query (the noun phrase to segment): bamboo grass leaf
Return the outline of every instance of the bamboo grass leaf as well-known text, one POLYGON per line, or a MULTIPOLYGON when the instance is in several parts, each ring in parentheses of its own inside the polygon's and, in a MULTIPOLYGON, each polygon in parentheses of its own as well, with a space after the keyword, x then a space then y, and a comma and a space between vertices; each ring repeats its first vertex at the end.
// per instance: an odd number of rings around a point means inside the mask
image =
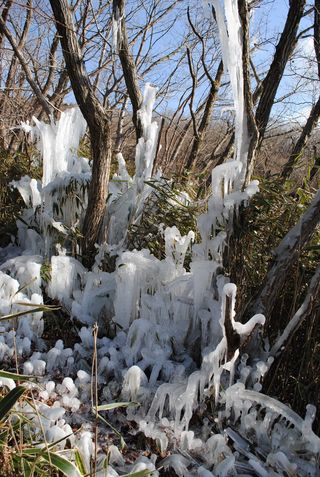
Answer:
POLYGON ((75 462, 77 467, 79 471, 82 476, 85 476, 87 473, 84 462, 83 461, 82 457, 78 449, 75 449, 74 456, 75 454, 75 462))
POLYGON ((55 452, 48 452, 47 449, 39 448, 28 448, 23 450, 23 455, 28 456, 37 456, 46 462, 51 466, 52 465, 64 475, 67 477, 83 477, 79 470, 74 464, 55 452))
POLYGON ((4 378, 11 379, 15 381, 32 380, 36 379, 36 377, 34 376, 24 375, 16 373, 0 370, 0 378, 4 378))
POLYGON ((146 476, 151 474, 153 471, 149 469, 145 469, 143 470, 127 474, 122 475, 121 477, 146 477, 146 476))
POLYGON ((0 404, 0 419, 2 422, 7 415, 13 407, 15 404, 26 390, 26 388, 22 386, 17 386, 8 393, 5 397, 1 399, 0 404))
POLYGON ((111 403, 103 405, 98 406, 95 408, 98 412, 103 411, 108 411, 116 409, 116 408, 133 406, 138 405, 139 405, 139 403, 133 402, 113 402, 115 403, 111 403))

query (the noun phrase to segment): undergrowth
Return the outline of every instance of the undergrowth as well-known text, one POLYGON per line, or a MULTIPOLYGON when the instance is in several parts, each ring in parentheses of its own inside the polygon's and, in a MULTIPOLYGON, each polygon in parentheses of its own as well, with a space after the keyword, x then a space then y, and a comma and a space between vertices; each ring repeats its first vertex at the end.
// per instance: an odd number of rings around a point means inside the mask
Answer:
MULTIPOLYGON (((228 257, 229 273, 232 281, 237 284, 239 290, 237 307, 240 314, 246 306, 257 294, 272 260, 272 253, 286 234, 298 221, 310 202, 315 191, 307 184, 292 193, 293 184, 289 182, 282 184, 278 178, 266 179, 260 178, 260 193, 253 197, 248 208, 242 211, 231 245, 232 255, 228 257)), ((270 377, 265 384, 264 392, 291 405, 300 415, 304 415, 306 404, 313 403, 320 409, 320 361, 319 357, 320 343, 320 304, 317 305, 315 314, 303 323, 274 366, 270 377)), ((301 250, 298 258, 288 274, 286 283, 275 306, 270 320, 265 330, 265 334, 271 344, 287 324, 302 303, 312 277, 320 261, 320 231, 319 226, 308 245, 301 250)), ((320 432, 320 419, 318 414, 315 423, 315 432, 320 432)))
MULTIPOLYGON (((190 230, 197 231, 197 216, 201 213, 203 206, 194 200, 195 196, 195 192, 191 187, 186 188, 181 180, 171 180, 163 178, 159 181, 151 180, 148 183, 153 190, 149 196, 144 206, 143 213, 138 224, 131 225, 128 236, 129 249, 140 249, 145 248, 149 249, 152 254, 159 259, 165 259, 165 243, 163 231, 166 227, 171 227, 176 226, 182 235, 187 235, 190 230), (186 189, 188 195, 185 194, 186 189)), ((191 257, 187 255, 185 264, 187 268, 191 257)))
POLYGON ((25 204, 19 192, 16 188, 12 188, 10 184, 13 180, 17 180, 26 175, 31 175, 32 170, 32 177, 39 179, 41 176, 41 168, 37 161, 32 158, 28 152, 22 152, 18 151, 12 154, 4 150, 0 150, 0 209, 0 248, 10 243, 11 238, 16 232, 16 220, 25 204))

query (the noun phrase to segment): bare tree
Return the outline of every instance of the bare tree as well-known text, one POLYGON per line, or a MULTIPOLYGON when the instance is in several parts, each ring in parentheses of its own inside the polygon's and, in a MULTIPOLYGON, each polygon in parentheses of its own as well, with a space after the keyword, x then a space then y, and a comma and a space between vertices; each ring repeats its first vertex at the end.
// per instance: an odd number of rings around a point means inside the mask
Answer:
POLYGON ((206 76, 210 84, 210 89, 206 100, 203 114, 198 126, 193 109, 193 100, 197 81, 192 62, 191 54, 189 49, 187 50, 188 54, 188 61, 190 73, 193 83, 192 95, 190 102, 190 112, 192 119, 194 133, 193 144, 186 164, 187 170, 191 167, 195 167, 198 154, 202 143, 204 139, 211 120, 212 111, 217 98, 218 93, 223 73, 223 62, 220 61, 214 79, 206 65, 205 56, 205 42, 203 36, 198 32, 193 23, 190 16, 190 12, 188 7, 187 14, 189 23, 193 32, 200 42, 202 50, 201 53, 201 63, 206 76))
POLYGON ((67 0, 50 0, 56 23, 56 27, 59 34, 64 57, 69 76, 75 97, 89 128, 92 154, 92 176, 89 188, 88 199, 88 205, 83 225, 83 255, 87 264, 92 263, 95 243, 97 241, 105 210, 110 170, 112 146, 111 139, 111 116, 109 111, 104 108, 94 93, 93 88, 82 60, 82 53, 76 33, 71 9, 67 0))
POLYGON ((118 43, 118 50, 128 94, 132 105, 133 111, 132 117, 136 132, 136 136, 137 140, 141 137, 143 133, 140 119, 137 113, 141 106, 143 97, 139 85, 136 65, 129 47, 126 25, 125 4, 125 0, 113 0, 113 15, 116 22, 119 22, 118 43))
MULTIPOLYGON (((281 176, 283 180, 287 179, 292 173, 294 169, 294 166, 301 156, 309 138, 311 135, 314 128, 318 123, 320 116, 320 95, 311 110, 311 111, 306 123, 302 130, 293 150, 290 155, 281 172, 281 176)), ((317 64, 318 78, 320 82, 320 0, 315 0, 314 9, 314 46, 317 64)))
POLYGON ((279 41, 277 45, 273 59, 267 74, 261 84, 261 94, 255 116, 256 123, 259 131, 259 142, 263 139, 278 88, 284 72, 288 60, 293 52, 297 42, 297 34, 300 22, 304 12, 306 0, 291 0, 289 3, 289 9, 285 25, 279 41))

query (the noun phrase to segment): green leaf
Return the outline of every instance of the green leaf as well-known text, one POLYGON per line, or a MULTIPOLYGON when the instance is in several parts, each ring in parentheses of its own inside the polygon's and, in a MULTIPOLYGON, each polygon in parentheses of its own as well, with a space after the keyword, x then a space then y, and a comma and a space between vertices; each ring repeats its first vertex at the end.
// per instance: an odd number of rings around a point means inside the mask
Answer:
POLYGON ((99 414, 98 413, 96 417, 97 417, 108 426, 109 426, 118 437, 120 440, 120 449, 123 450, 126 445, 126 444, 120 432, 109 422, 105 419, 99 414))
POLYGON ((23 455, 32 456, 38 456, 49 464, 53 466, 61 472, 67 477, 82 477, 79 471, 75 465, 63 457, 56 453, 51 452, 44 448, 40 449, 41 448, 31 448, 27 449, 23 449, 23 455))
POLYGON ((81 475, 79 471, 75 465, 63 457, 55 453, 46 453, 42 456, 45 461, 46 459, 49 464, 51 460, 52 465, 55 467, 66 476, 69 477, 81 477, 81 475))
POLYGON ((22 386, 17 386, 8 393, 5 397, 1 399, 0 404, 0 420, 3 420, 10 411, 14 405, 26 390, 26 388, 22 386))
POLYGON ((21 381, 26 380, 24 381, 30 380, 34 380, 37 378, 34 376, 24 375, 16 373, 0 370, 0 378, 6 378, 11 379, 15 381, 21 381))
POLYGON ((15 302, 15 304, 28 307, 33 307, 35 306, 43 309, 46 311, 61 309, 59 308, 61 307, 54 305, 39 304, 39 305, 31 303, 25 302, 15 302))
MULTIPOLYGON (((4 321, 15 318, 21 316, 38 312, 42 312, 58 310, 60 308, 58 307, 51 307, 44 305, 40 305, 37 307, 22 311, 17 312, 6 315, 0 316, 0 321, 4 321)), ((34 306, 34 304, 22 304, 25 306, 34 306)))
POLYGON ((79 471, 82 476, 85 476, 87 473, 84 462, 83 461, 82 457, 78 449, 75 449, 74 456, 75 454, 75 462, 77 467, 79 471))
POLYGON ((149 469, 145 469, 143 470, 127 474, 122 475, 121 477, 144 477, 151 474, 151 473, 155 471, 153 471, 149 469))
POLYGON ((118 408, 123 407, 127 407, 132 406, 139 405, 139 403, 133 402, 113 402, 115 403, 111 403, 103 405, 97 406, 95 409, 98 411, 109 411, 118 408))

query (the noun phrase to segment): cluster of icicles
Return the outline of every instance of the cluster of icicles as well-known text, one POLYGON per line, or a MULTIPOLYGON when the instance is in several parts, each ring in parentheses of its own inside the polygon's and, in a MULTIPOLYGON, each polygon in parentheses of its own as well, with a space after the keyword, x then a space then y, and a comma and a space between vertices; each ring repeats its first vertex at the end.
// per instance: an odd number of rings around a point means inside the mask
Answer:
MULTIPOLYGON (((172 467, 179 476, 197 475, 202 476, 316 476, 320 450, 320 439, 311 431, 316 409, 310 405, 304 420, 280 402, 260 393, 262 380, 271 363, 268 353, 256 348, 251 356, 229 353, 225 324, 227 301, 231 325, 241 344, 256 328, 264 325, 264 316, 256 315, 244 325, 235 320, 236 287, 223 275, 222 256, 234 215, 259 189, 255 181, 243 188, 247 136, 240 87, 237 91, 241 121, 238 116, 236 132, 238 145, 236 158, 214 169, 212 173, 212 192, 206 212, 197 218, 201 241, 194 245, 194 231, 182 237, 176 227, 164 229, 166 259, 158 260, 147 250, 128 251, 126 245, 128 228, 139 223, 145 202, 153 191, 148 182, 151 178, 157 143, 157 123, 151 120, 156 90, 146 84, 143 106, 140 111, 144 133, 136 148, 135 175, 129 176, 123 156, 118 154, 118 172, 111 181, 109 200, 94 267, 89 271, 70 253, 75 251, 72 236, 81 225, 87 202, 87 190, 91 172, 88 160, 77 156, 78 145, 85 129, 85 122, 77 107, 62 113, 59 121, 48 124, 33 119, 34 125, 24 124, 24 128, 36 140, 43 159, 43 183, 27 177, 12 184, 19 189, 27 207, 18 226, 18 243, 0 251, 0 314, 4 315, 29 309, 31 304, 42 304, 44 288, 48 296, 59 301, 70 315, 82 323, 77 344, 67 349, 61 339, 49 350, 43 338, 42 312, 30 313, 19 319, 14 330, 10 321, 3 321, 0 337, 0 359, 10 362, 16 353, 25 373, 44 376, 38 393, 39 413, 29 410, 36 434, 43 428, 49 443, 58 441, 61 449, 68 439, 79 448, 88 469, 94 449, 88 415, 90 411, 90 365, 94 344, 92 328, 96 322, 101 332, 96 340, 100 405, 120 399, 139 402, 141 406, 128 408, 127 418, 136 422, 138 431, 155 440, 160 451, 169 450, 171 454, 159 464, 164 467, 172 467), (110 273, 101 270, 105 253, 116 257, 115 271, 110 273), (210 419, 203 418, 206 398, 212 402, 215 410, 210 419), (184 268, 185 257, 192 247, 190 272, 184 268), (82 431, 74 437, 70 426, 82 426, 82 431), (202 418, 197 424, 191 421, 196 411, 202 418), (112 327, 115 338, 106 337, 112 327)), ((115 446, 110 446, 110 464, 106 475, 113 477, 131 471, 150 469, 156 476, 155 458, 141 457, 129 468, 115 446)), ((224 59, 230 72, 238 67, 230 53, 230 41, 239 48, 238 19, 233 8, 229 13, 229 31, 236 32, 226 36, 222 28, 224 59)), ((13 381, 2 379, 2 384, 12 388, 13 381)), ((161 181, 160 172, 154 179, 161 181)))

